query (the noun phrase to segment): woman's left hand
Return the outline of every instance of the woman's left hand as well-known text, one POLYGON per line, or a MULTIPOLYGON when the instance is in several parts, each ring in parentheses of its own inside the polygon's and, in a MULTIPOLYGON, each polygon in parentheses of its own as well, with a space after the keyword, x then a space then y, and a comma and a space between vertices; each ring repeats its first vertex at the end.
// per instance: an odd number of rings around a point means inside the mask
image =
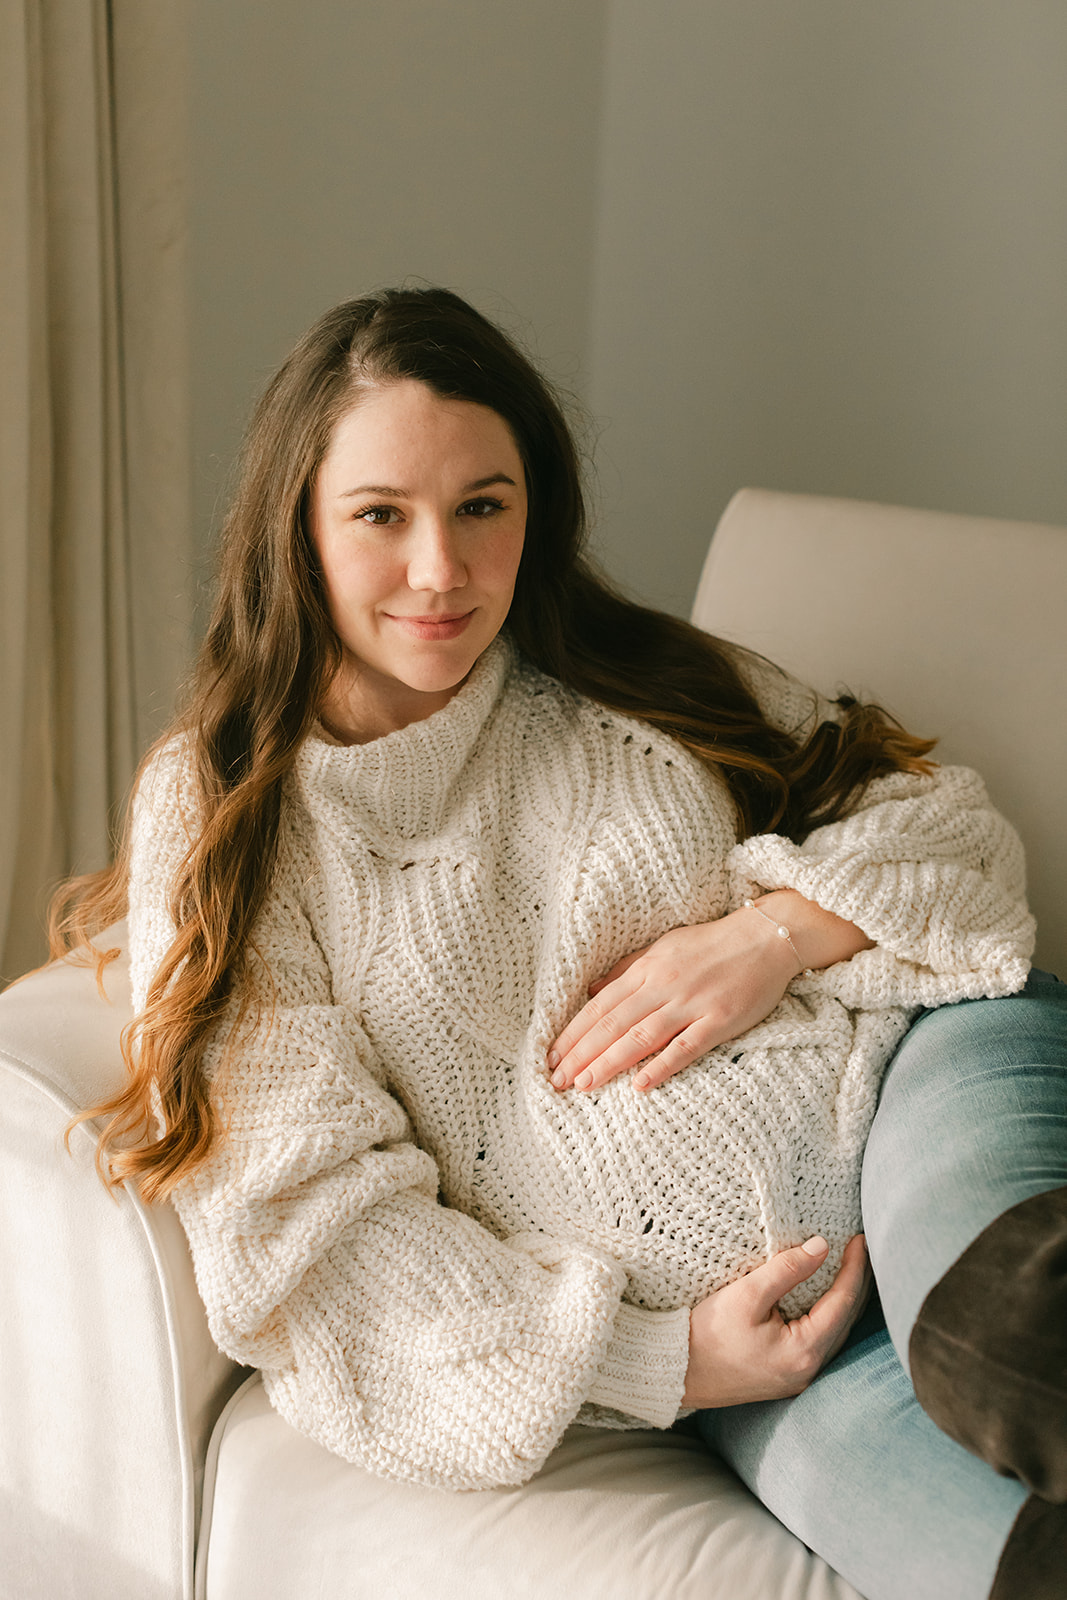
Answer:
POLYGON ((711 923, 674 929, 643 950, 625 958, 590 989, 591 998, 556 1041, 548 1060, 555 1088, 593 1089, 645 1061, 633 1084, 639 1091, 658 1085, 715 1046, 746 1031, 773 1011, 799 967, 790 946, 750 911, 740 911, 711 923))
POLYGON ((740 1036, 771 1013, 802 966, 797 951, 812 966, 825 966, 871 944, 861 930, 812 904, 794 891, 785 890, 760 898, 761 915, 745 907, 713 922, 674 929, 643 950, 621 960, 604 978, 590 986, 590 999, 555 1042, 547 1059, 554 1087, 591 1090, 644 1062, 632 1085, 639 1091, 655 1087, 719 1044, 740 1036), (778 936, 773 922, 788 922, 793 942, 778 936))

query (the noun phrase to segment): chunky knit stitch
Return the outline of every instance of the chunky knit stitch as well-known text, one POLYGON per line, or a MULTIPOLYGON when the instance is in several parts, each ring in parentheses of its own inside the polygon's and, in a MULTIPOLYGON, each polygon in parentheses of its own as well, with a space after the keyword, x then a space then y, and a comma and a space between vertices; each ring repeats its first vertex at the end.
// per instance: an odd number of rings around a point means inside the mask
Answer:
MULTIPOLYGON (((533 1474, 578 1412, 669 1425, 678 1411, 687 1367, 688 1308, 776 1251, 821 1231, 832 1244, 827 1264, 788 1299, 787 1313, 801 1312, 827 1287, 859 1222, 858 1168, 882 1069, 916 1006, 1021 988, 1032 942, 1019 842, 966 769, 878 779, 848 820, 817 830, 800 846, 770 835, 735 844, 733 811, 723 782, 663 735, 566 692, 496 641, 457 696, 437 715, 362 747, 311 737, 301 750, 285 799, 278 863, 254 943, 271 976, 259 1022, 207 1056, 225 1133, 212 1157, 175 1191, 215 1340, 233 1358, 262 1367, 271 1401, 293 1424, 343 1456, 384 1474, 458 1489, 518 1483, 533 1474), (675 926, 721 917, 751 893, 788 885, 862 927, 877 947, 793 985, 763 1023, 643 1097, 623 1077, 588 1095, 549 1086, 545 1053, 597 975, 675 926)), ((138 793, 131 878, 131 941, 137 1005, 172 936, 166 888, 194 830, 182 745, 173 742, 152 765, 138 793)), ((829 708, 776 670, 746 656, 740 661, 773 721, 803 732, 829 708)))

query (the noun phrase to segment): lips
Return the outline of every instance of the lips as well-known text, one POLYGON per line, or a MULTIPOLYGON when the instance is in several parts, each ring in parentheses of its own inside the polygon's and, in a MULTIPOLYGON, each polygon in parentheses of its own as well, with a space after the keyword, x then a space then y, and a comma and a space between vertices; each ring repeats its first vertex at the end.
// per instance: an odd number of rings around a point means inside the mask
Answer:
POLYGON ((425 640, 447 640, 459 637, 467 627, 474 615, 474 610, 465 613, 421 616, 412 616, 387 614, 391 620, 412 637, 425 640))

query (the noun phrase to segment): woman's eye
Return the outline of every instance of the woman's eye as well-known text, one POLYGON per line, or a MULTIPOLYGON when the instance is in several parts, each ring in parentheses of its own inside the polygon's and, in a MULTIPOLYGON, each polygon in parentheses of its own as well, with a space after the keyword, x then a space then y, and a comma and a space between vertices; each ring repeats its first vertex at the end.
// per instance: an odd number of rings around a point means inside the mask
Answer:
POLYGON ((399 520, 399 513, 393 508, 385 506, 372 506, 357 513, 357 520, 361 520, 372 526, 386 526, 399 520))
POLYGON ((478 518, 487 517, 503 510, 503 503, 498 499, 491 497, 479 497, 463 503, 459 508, 459 514, 478 518))

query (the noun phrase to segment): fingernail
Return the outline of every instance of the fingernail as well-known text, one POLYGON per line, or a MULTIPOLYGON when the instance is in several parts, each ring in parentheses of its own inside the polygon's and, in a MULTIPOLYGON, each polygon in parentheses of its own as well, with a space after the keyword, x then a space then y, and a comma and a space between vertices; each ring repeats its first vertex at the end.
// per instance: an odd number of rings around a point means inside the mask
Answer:
POLYGON ((556 1068, 559 1064, 561 1058, 558 1050, 552 1049, 549 1053, 547 1059, 547 1063, 550 1070, 556 1068))
POLYGON ((651 1081, 649 1075, 645 1073, 639 1073, 633 1080, 633 1087, 637 1090, 644 1090, 649 1087, 651 1081))
POLYGON ((593 1073, 589 1070, 584 1070, 575 1080, 575 1087, 583 1090, 592 1086, 593 1080, 593 1073))
POLYGON ((814 1236, 803 1243, 801 1247, 805 1253, 814 1256, 824 1253, 828 1248, 826 1240, 820 1236, 814 1236))
POLYGON ((560 1089, 564 1087, 566 1082, 566 1076, 562 1070, 558 1070, 552 1075, 551 1082, 555 1088, 560 1089))

